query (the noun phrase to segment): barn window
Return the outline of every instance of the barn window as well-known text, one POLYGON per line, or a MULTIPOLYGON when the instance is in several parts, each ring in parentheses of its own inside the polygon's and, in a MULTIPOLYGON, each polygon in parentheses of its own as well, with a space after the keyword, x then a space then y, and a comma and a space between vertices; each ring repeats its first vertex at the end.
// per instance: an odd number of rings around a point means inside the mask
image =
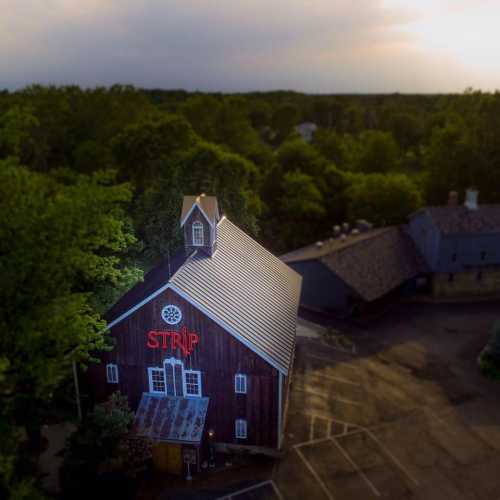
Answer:
POLYGON ((165 382, 166 390, 167 395, 178 396, 184 396, 183 379, 183 362, 174 358, 169 358, 164 361, 165 378, 165 382))
POLYGON ((247 421, 243 419, 236 419, 235 422, 235 437, 239 439, 246 439, 247 437, 247 421))
POLYGON ((118 378, 118 368, 116 364, 107 364, 106 367, 106 372, 107 382, 110 383, 118 383, 119 379, 118 378))
POLYGON ((148 368, 149 382, 149 393, 158 393, 165 394, 165 371, 160 368, 148 368))
POLYGON ((245 394, 247 393, 247 376, 243 374, 236 374, 235 377, 235 391, 236 393, 245 394))
POLYGON ((196 246, 203 246, 204 244, 203 224, 201 222, 197 221, 193 223, 192 228, 192 233, 193 245, 196 246))
POLYGON ((202 396, 201 383, 201 371, 185 370, 184 373, 184 391, 186 396, 191 396, 200 397, 202 396))

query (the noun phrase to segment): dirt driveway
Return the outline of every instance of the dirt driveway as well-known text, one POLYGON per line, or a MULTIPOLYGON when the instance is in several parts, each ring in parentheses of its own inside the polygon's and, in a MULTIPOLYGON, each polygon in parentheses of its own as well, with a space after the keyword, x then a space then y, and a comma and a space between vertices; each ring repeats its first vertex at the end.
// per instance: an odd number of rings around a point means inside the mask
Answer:
POLYGON ((227 494, 222 498, 238 500, 250 499, 351 500, 391 499, 446 500, 500 500, 500 384, 485 380, 478 374, 475 359, 488 338, 488 331, 494 319, 500 318, 500 306, 495 304, 457 306, 405 305, 368 331, 359 330, 353 333, 358 350, 357 355, 348 355, 335 350, 315 338, 299 338, 286 431, 286 456, 275 465, 269 477, 257 484, 227 494))

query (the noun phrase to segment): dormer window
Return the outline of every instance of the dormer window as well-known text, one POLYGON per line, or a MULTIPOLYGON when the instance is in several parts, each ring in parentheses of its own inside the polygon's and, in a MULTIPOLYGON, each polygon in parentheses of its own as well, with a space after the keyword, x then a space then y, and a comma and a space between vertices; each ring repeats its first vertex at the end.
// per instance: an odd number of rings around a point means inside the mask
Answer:
POLYGON ((203 246, 204 244, 204 236, 203 225, 201 222, 197 221, 192 224, 192 235, 193 245, 196 246, 203 246))

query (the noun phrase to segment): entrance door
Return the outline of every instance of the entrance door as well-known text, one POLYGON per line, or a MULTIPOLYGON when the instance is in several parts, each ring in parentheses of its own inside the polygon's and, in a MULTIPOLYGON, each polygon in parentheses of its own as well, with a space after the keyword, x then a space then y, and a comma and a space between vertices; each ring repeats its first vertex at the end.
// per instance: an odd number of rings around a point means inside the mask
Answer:
POLYGON ((153 444, 152 453, 153 466, 157 470, 174 474, 181 475, 183 471, 182 448, 182 444, 160 443, 153 444))
POLYGON ((174 358, 169 358, 164 361, 165 379, 165 386, 166 394, 173 396, 184 396, 183 383, 183 362, 174 358))

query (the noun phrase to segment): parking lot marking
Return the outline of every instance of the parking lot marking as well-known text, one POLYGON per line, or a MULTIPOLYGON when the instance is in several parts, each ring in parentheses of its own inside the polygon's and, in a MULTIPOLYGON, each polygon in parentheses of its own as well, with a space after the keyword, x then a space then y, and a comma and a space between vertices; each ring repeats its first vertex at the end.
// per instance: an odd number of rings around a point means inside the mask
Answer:
POLYGON ((265 486, 270 485, 280 500, 284 500, 282 494, 272 480, 267 480, 262 482, 261 482, 249 487, 231 493, 227 495, 217 498, 217 500, 234 500, 235 497, 253 490, 258 489, 265 486))
POLYGON ((324 437, 326 438, 320 438, 314 439, 304 442, 293 445, 292 448, 295 449, 310 445, 317 444, 328 441, 330 438, 328 437, 324 437))
POLYGON ((332 421, 333 420, 329 419, 327 425, 327 437, 329 437, 331 436, 332 426, 332 421))
POLYGON ((374 440, 385 453, 399 468, 415 485, 419 486, 419 482, 408 470, 390 451, 369 429, 366 429, 366 433, 374 440))
POLYGON ((299 457, 300 457, 304 464, 311 473, 318 483, 326 495, 329 500, 335 500, 333 496, 323 481, 319 476, 312 466, 307 460, 299 448, 295 448, 295 450, 299 457))
POLYGON ((338 397, 332 397, 327 394, 324 394, 323 392, 315 390, 311 388, 305 387, 297 387, 297 384, 295 387, 296 392, 297 391, 305 392, 311 394, 321 396, 319 397, 324 398, 329 397, 327 398, 333 401, 337 401, 345 404, 349 404, 357 406, 361 406, 363 404, 362 403, 338 397))
POLYGON ((322 371, 321 375, 318 375, 320 378, 334 381, 354 386, 356 386, 360 387, 362 384, 345 379, 345 378, 327 374, 322 371))
POLYGON ((313 440, 314 436, 314 425, 316 416, 315 418, 314 414, 311 418, 310 428, 309 437, 310 440, 313 440))
POLYGON ((352 459, 348 453, 344 449, 336 440, 335 438, 331 437, 330 439, 354 468, 363 479, 376 496, 382 496, 378 490, 368 478, 360 468, 352 459))
POLYGON ((342 367, 346 367, 359 372, 361 370, 360 369, 349 364, 348 364, 344 361, 340 361, 333 358, 329 358, 308 353, 306 353, 306 357, 314 359, 321 361, 330 365, 333 363, 342 363, 342 367))
POLYGON ((274 481, 271 481, 271 484, 275 493, 279 500, 284 500, 284 498, 279 489, 274 481))

